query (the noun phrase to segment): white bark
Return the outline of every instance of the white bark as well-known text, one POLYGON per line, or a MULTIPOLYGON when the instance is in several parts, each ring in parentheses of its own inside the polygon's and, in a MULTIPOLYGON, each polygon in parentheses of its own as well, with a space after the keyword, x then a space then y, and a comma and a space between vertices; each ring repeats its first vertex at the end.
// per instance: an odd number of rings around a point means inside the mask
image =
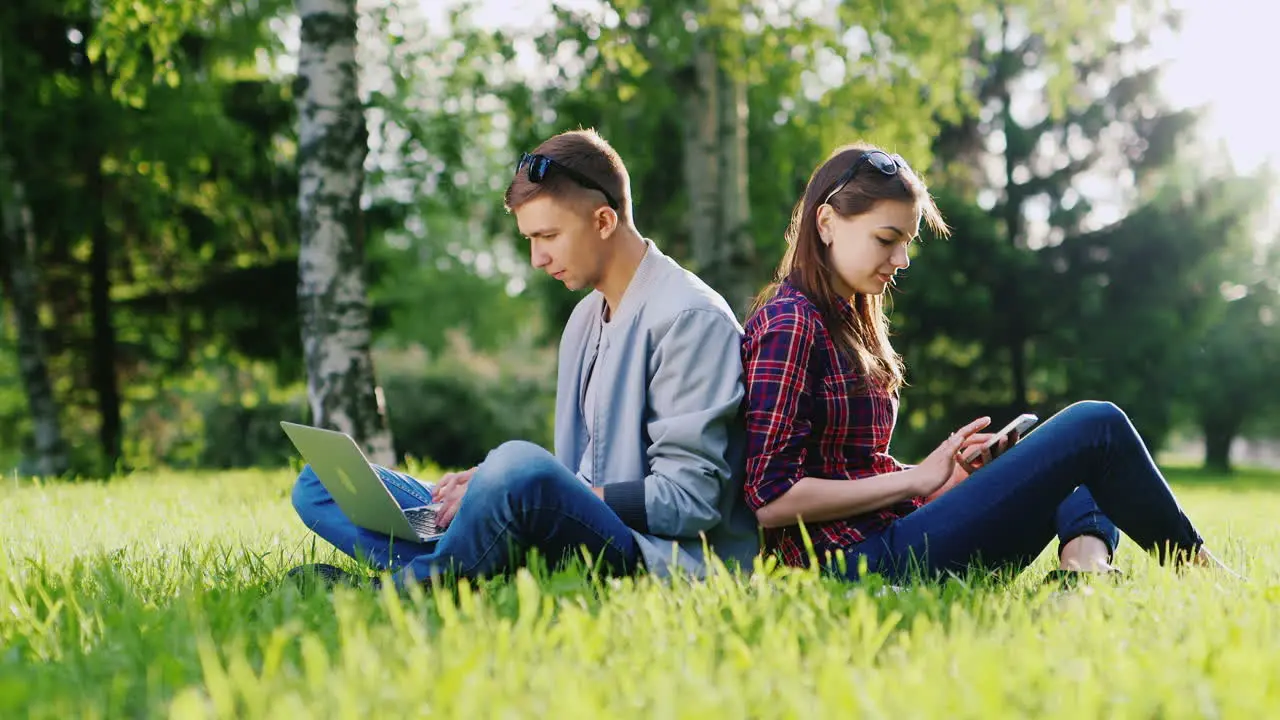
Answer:
POLYGON ((371 353, 372 334, 366 286, 360 198, 364 182, 363 165, 367 151, 367 131, 357 86, 356 47, 356 9, 354 0, 296 0, 301 26, 297 101, 299 113, 299 210, 301 217, 301 245, 299 253, 299 310, 313 424, 346 432, 361 444, 372 462, 390 466, 395 462, 393 443, 375 379, 371 353))
POLYGON ((699 37, 693 58, 692 74, 685 90, 684 163, 684 177, 689 203, 688 225, 690 233, 690 249, 695 269, 710 282, 706 274, 714 273, 719 231, 718 212, 719 172, 718 132, 719 102, 718 60, 710 38, 699 37))
MULTIPOLYGON (((19 368, 32 417, 37 473, 42 477, 60 476, 68 470, 68 455, 61 429, 58 408, 49 377, 46 353, 42 339, 38 308, 38 277, 35 256, 35 231, 30 209, 26 203, 24 187, 17 177, 12 157, 4 145, 4 138, 0 136, 0 217, 4 223, 0 227, 0 250, 5 256, 8 276, 3 279, 8 288, 18 337, 17 347, 19 368)), ((0 85, 0 111, 3 107, 4 91, 0 85)), ((1 84, 4 68, 0 67, 1 84)))
POLYGON ((753 274, 754 244, 749 234, 748 159, 748 123, 747 83, 739 68, 726 70, 726 62, 712 32, 704 31, 697 39, 688 80, 684 87, 684 178, 689 200, 688 221, 693 266, 702 278, 723 294, 737 313, 745 313, 755 281, 753 274))
POLYGON ((740 64, 719 71, 720 93, 720 108, 718 142, 720 165, 719 204, 721 212, 716 261, 720 290, 737 312, 745 313, 753 292, 754 282, 751 271, 754 264, 754 242, 749 232, 750 220, 748 150, 748 123, 749 115, 746 78, 740 64))

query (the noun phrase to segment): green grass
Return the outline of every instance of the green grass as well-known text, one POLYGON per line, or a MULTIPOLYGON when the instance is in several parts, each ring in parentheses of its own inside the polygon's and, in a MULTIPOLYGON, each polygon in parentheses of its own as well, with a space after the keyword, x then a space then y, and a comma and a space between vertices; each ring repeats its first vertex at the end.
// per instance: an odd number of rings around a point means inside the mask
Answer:
POLYGON ((877 596, 874 588, 835 584, 802 572, 716 578, 701 584, 619 581, 593 584, 580 571, 491 583, 430 596, 347 590, 305 595, 278 577, 295 563, 336 558, 302 530, 288 503, 289 472, 142 476, 104 484, 38 486, 9 480, 0 489, 0 717, 512 717, 1048 717, 1264 717, 1280 706, 1280 596, 1280 477, 1254 473, 1238 484, 1190 472, 1173 475, 1183 502, 1229 563, 1247 572, 1253 583, 1244 586, 1201 572, 1175 575, 1124 544, 1118 560, 1131 573, 1128 582, 1053 595, 1037 586, 1051 555, 1011 582, 956 581, 877 596))

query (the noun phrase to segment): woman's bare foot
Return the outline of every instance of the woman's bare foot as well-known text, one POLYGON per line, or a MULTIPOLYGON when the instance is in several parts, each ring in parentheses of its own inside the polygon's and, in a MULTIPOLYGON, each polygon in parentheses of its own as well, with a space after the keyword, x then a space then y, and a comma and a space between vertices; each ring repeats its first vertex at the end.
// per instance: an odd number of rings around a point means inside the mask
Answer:
POLYGON ((1116 569, 1110 564, 1109 550, 1105 542, 1099 538, 1091 535, 1082 535, 1074 538, 1065 544, 1060 553, 1060 569, 1064 570, 1082 572, 1112 572, 1116 569))

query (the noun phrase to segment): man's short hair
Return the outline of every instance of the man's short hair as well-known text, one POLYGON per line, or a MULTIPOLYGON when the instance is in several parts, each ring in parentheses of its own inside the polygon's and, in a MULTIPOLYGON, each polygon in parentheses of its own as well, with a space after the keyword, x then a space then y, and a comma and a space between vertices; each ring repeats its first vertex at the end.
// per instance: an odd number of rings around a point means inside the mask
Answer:
MULTIPOLYGON (((617 201, 620 224, 628 224, 631 219, 631 199, 629 175, 623 162, 615 149, 593 129, 567 131, 547 139, 534 150, 533 154, 543 155, 586 176, 602 186, 617 201)), ((567 174, 556 169, 553 165, 541 182, 535 183, 528 179, 526 165, 515 174, 506 191, 504 200, 507 210, 511 211, 540 196, 548 195, 559 200, 594 207, 607 201, 600 191, 584 187, 567 174)))

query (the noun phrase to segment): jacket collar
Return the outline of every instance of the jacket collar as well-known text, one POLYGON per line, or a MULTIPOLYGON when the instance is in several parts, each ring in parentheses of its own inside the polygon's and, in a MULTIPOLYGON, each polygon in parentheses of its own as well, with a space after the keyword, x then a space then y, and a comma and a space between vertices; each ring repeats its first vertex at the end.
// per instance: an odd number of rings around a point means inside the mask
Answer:
MULTIPOLYGON (((646 251, 621 298, 618 307, 611 317, 610 325, 634 316, 643 306, 661 277, 663 270, 670 266, 671 262, 650 239, 645 237, 646 251)), ((605 302, 603 294, 600 294, 600 303, 605 302)))

